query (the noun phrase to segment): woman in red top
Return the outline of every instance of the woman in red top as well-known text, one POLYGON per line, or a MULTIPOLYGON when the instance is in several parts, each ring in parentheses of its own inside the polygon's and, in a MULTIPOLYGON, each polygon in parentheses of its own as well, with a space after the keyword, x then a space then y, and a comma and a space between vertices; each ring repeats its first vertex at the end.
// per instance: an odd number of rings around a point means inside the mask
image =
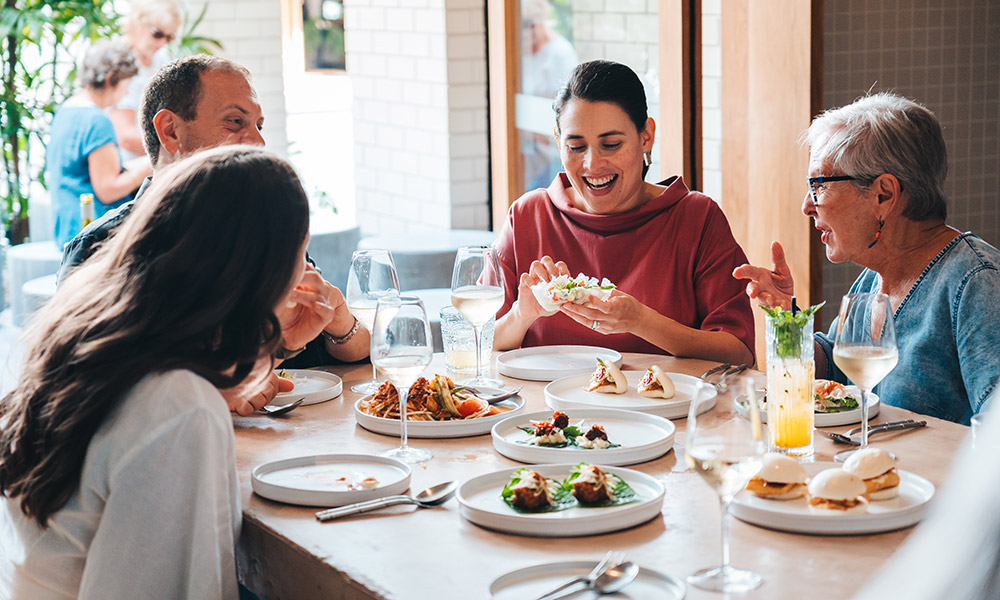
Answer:
POLYGON ((529 192, 512 204, 505 227, 496 243, 507 294, 497 322, 494 345, 498 349, 555 344, 593 344, 625 351, 661 353, 735 363, 754 364, 754 323, 744 286, 732 277, 732 270, 745 262, 745 255, 733 237, 724 214, 714 201, 702 194, 690 191, 677 175, 657 184, 645 183, 656 124, 648 117, 644 90, 636 74, 626 66, 608 61, 594 61, 578 65, 555 99, 556 135, 564 168, 548 188, 529 192), (606 301, 591 299, 583 304, 566 303, 554 311, 546 311, 534 298, 529 286, 563 274, 572 276, 578 273, 610 280, 618 286, 606 301))

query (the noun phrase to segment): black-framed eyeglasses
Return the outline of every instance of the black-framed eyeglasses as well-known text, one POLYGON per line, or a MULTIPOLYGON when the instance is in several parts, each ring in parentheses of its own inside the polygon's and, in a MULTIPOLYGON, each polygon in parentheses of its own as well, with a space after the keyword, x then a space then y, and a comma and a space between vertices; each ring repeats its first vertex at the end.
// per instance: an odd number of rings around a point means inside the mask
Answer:
POLYGON ((151 26, 150 31, 153 38, 159 40, 164 40, 168 43, 172 42, 176 38, 175 34, 169 34, 162 31, 156 28, 151 26))
POLYGON ((856 181, 860 178, 844 175, 846 176, 821 176, 808 178, 808 182, 812 196, 812 199, 815 206, 819 206, 818 195, 817 188, 825 183, 843 181, 856 181))

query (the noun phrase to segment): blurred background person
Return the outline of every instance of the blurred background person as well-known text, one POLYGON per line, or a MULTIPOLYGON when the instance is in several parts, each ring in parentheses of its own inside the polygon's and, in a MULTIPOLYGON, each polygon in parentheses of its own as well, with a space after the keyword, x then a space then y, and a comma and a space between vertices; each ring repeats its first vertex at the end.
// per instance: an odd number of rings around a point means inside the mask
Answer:
MULTIPOLYGON (((551 27, 552 8, 547 0, 522 0, 520 4, 521 10, 521 94, 539 97, 551 101, 559 90, 566 78, 579 61, 571 43, 551 27)), ((562 169, 557 141, 550 135, 521 130, 521 135, 524 164, 526 191, 547 187, 562 169)))
POLYGON ((125 160, 145 155, 137 117, 143 89, 156 70, 171 60, 167 46, 177 36, 182 24, 182 13, 178 0, 133 0, 128 17, 125 21, 123 38, 131 49, 138 65, 138 72, 129 85, 127 93, 109 113, 125 160))
POLYGON ((96 217, 122 204, 152 171, 145 158, 122 164, 116 133, 104 110, 115 105, 125 94, 138 69, 129 47, 122 41, 100 40, 87 51, 77 77, 81 89, 57 109, 52 125, 46 156, 46 172, 52 196, 55 242, 60 248, 82 230, 80 195, 86 193, 93 194, 96 217))

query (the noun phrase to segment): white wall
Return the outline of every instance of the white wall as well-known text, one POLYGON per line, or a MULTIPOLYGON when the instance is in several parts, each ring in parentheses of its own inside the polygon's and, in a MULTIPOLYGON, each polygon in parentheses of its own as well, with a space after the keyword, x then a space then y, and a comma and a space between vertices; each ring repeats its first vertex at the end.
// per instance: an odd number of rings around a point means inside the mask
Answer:
POLYGON ((347 69, 353 81, 356 196, 358 221, 365 234, 388 234, 456 228, 486 228, 488 224, 488 157, 486 99, 485 10, 484 0, 346 0, 345 9, 347 69))
POLYGON ((199 14, 204 5, 208 5, 207 13, 196 33, 205 37, 217 39, 223 44, 223 50, 216 53, 246 66, 253 73, 253 83, 262 106, 265 119, 263 134, 269 149, 284 156, 288 153, 284 91, 282 74, 281 7, 280 0, 237 0, 230 1, 208 0, 188 0, 189 14, 194 18, 199 14))

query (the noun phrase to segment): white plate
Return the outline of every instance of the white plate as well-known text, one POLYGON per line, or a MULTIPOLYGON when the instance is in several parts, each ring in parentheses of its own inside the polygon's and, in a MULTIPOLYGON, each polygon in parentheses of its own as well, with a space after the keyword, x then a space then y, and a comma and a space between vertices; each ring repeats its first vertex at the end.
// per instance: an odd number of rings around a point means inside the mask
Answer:
MULTIPOLYGON (((666 373, 675 384, 676 392, 675 397, 668 399, 657 399, 640 396, 635 388, 647 371, 625 371, 629 386, 625 394, 607 394, 596 392, 589 392, 584 389, 591 377, 590 373, 562 378, 552 382, 544 388, 546 403, 550 408, 565 411, 572 408, 610 408, 630 410, 651 414, 671 419, 687 417, 690 402, 694 399, 699 381, 697 377, 675 373, 666 373)), ((717 394, 713 386, 704 386, 702 393, 714 399, 717 394)), ((705 412, 715 406, 714 401, 704 403, 705 412)))
MULTIPOLYGON (((834 427, 852 424, 860 423, 862 419, 862 412, 860 407, 850 410, 831 413, 814 412, 814 427, 834 427)), ((876 394, 870 392, 868 411, 869 420, 877 416, 880 411, 880 400, 876 394)), ((745 398, 741 396, 735 403, 738 412, 744 416, 748 415, 745 398)), ((761 422, 767 423, 767 410, 760 412, 761 422)), ((850 388, 854 386, 846 386, 850 388)))
MULTIPOLYGON (((496 406, 511 409, 500 414, 473 419, 442 421, 420 421, 408 420, 407 435, 413 438, 454 438, 488 434, 494 425, 510 416, 522 413, 526 402, 519 394, 507 400, 503 401, 496 406)), ((371 394, 359 399, 354 406, 355 417, 359 425, 373 432, 398 437, 401 433, 399 420, 374 416, 364 412, 360 408, 361 403, 370 400, 371 394)), ((479 387, 488 394, 503 393, 503 389, 479 387)))
POLYGON ((675 430, 673 423, 662 417, 630 411, 610 409, 573 409, 566 411, 572 425, 584 420, 583 429, 587 429, 596 424, 605 428, 610 442, 620 444, 620 447, 603 449, 586 449, 575 446, 556 448, 525 444, 532 437, 518 427, 530 426, 532 421, 551 420, 553 411, 536 412, 509 417, 498 423, 492 429, 493 444, 496 450, 509 458, 527 463, 564 462, 586 462, 610 465, 625 465, 650 461, 671 451, 675 430))
POLYGON ((397 460, 369 455, 341 454, 329 454, 293 458, 269 462, 257 466, 252 472, 252 490, 259 495, 280 502, 299 505, 333 507, 403 493, 409 486, 411 472, 409 466, 397 460), (371 489, 349 490, 345 482, 339 481, 342 476, 355 481, 368 477, 375 477, 378 481, 377 487, 371 489))
MULTIPOLYGON (((498 577, 491 582, 489 590, 491 600, 522 600, 538 597, 573 578, 587 575, 596 565, 597 561, 565 561, 531 566, 515 570, 498 577)), ((662 600, 682 600, 687 592, 683 582, 669 575, 641 566, 637 579, 612 597, 622 599, 647 600, 651 598, 662 600)), ((575 592, 571 597, 575 600, 596 600, 604 597, 593 590, 575 592)))
POLYGON ((622 355, 617 351, 601 347, 577 345, 558 345, 526 348, 509 351, 497 356, 497 371, 504 376, 533 381, 549 381, 572 374, 593 372, 597 364, 596 357, 621 367, 622 355))
MULTIPOLYGON (((900 482, 898 496, 890 500, 870 502, 866 512, 854 513, 831 510, 818 514, 810 510, 805 498, 784 501, 763 499, 748 491, 737 494, 729 511, 740 520, 767 528, 799 533, 826 535, 849 535, 872 534, 902 529, 916 524, 923 518, 929 502, 935 493, 934 485, 926 479, 907 471, 899 470, 900 482)), ((825 469, 841 467, 839 463, 803 463, 808 474, 812 476, 825 469)))
POLYGON ((295 386, 292 391, 280 393, 271 401, 270 405, 283 405, 303 397, 303 406, 315 404, 327 401, 341 395, 343 390, 343 382, 339 376, 325 371, 304 369, 285 369, 286 373, 292 380, 295 386))
MULTIPOLYGON (((462 484, 457 493, 461 515, 469 521, 483 527, 525 536, 552 537, 595 535, 637 526, 660 515, 665 490, 662 484, 649 475, 629 469, 601 466, 606 472, 617 475, 633 488, 639 500, 633 503, 607 507, 575 507, 560 511, 537 513, 518 513, 506 504, 501 497, 501 492, 513 473, 521 467, 499 471, 475 477, 462 484)), ((540 465, 531 468, 542 475, 561 481, 569 475, 574 464, 540 465)))

